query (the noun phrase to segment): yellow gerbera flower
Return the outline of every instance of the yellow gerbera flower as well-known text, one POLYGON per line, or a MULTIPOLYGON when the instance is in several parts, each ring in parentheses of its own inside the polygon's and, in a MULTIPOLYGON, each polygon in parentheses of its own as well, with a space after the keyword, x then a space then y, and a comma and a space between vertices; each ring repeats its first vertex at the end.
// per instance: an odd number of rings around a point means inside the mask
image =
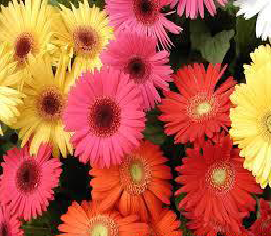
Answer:
POLYGON ((68 153, 72 153, 73 149, 70 141, 71 133, 65 132, 61 117, 62 115, 62 111, 66 103, 68 90, 66 86, 69 86, 66 81, 67 76, 65 63, 60 63, 60 64, 54 76, 51 65, 51 60, 48 56, 46 57, 39 56, 35 59, 34 57, 30 59, 29 68, 32 78, 31 83, 24 83, 23 92, 26 96, 24 100, 24 105, 19 107, 20 115, 17 122, 12 128, 20 129, 19 136, 22 140, 22 145, 23 147, 28 140, 31 140, 30 149, 31 154, 36 154, 42 142, 48 142, 52 144, 54 149, 54 156, 59 156, 59 148, 63 157, 66 157, 68 153))
POLYGON ((66 56, 69 57, 70 64, 73 56, 75 55, 74 66, 74 74, 77 75, 81 74, 81 71, 99 69, 102 65, 99 56, 101 52, 108 44, 110 39, 113 39, 113 28, 108 25, 108 18, 105 11, 100 11, 100 9, 94 6, 90 8, 88 1, 84 0, 84 3, 79 2, 79 8, 75 8, 71 3, 72 10, 61 5, 61 10, 59 10, 59 17, 61 17, 61 21, 57 20, 53 27, 57 38, 54 42, 57 46, 66 51, 66 56))
MULTIPOLYGON (((250 55, 252 61, 251 65, 244 65, 245 74, 247 75, 251 73, 257 73, 261 68, 266 66, 266 64, 270 64, 271 62, 271 49, 270 45, 261 45, 252 53, 250 55)), ((251 81, 254 81, 259 79, 252 75, 246 78, 247 83, 250 83, 250 78, 252 79, 251 81)))
MULTIPOLYGON (((0 120, 4 123, 8 125, 10 125, 15 122, 16 122, 17 117, 19 114, 19 112, 17 108, 18 104, 22 104, 22 102, 23 94, 14 89, 9 87, 8 86, 8 82, 7 78, 14 73, 15 68, 15 64, 11 63, 12 59, 12 55, 11 54, 7 52, 7 48, 5 44, 0 45, 0 120)), ((3 134, 1 127, 1 123, 0 125, 0 134, 3 135, 3 134)))
POLYGON ((261 184, 262 188, 266 187, 268 183, 271 187, 271 79, 270 81, 271 73, 271 64, 266 64, 266 66, 257 71, 246 74, 246 78, 251 81, 254 79, 253 83, 241 84, 237 85, 235 90, 230 98, 232 102, 237 107, 230 109, 230 116, 232 123, 232 127, 229 134, 232 136, 234 143, 238 145, 241 150, 240 155, 245 158, 244 167, 249 170, 251 170, 253 175, 256 176, 256 181, 261 184))
POLYGON ((12 80, 12 84, 20 84, 29 77, 26 69, 26 63, 30 54, 36 56, 40 54, 44 54, 54 49, 54 46, 50 44, 50 42, 52 35, 51 21, 53 20, 54 12, 53 7, 47 4, 47 0, 25 0, 25 5, 21 0, 18 4, 18 0, 12 0, 7 7, 2 7, 0 14, 0 43, 6 42, 8 46, 8 50, 12 53, 14 62, 16 62, 16 69, 22 73, 20 76, 16 76, 16 80, 12 80))

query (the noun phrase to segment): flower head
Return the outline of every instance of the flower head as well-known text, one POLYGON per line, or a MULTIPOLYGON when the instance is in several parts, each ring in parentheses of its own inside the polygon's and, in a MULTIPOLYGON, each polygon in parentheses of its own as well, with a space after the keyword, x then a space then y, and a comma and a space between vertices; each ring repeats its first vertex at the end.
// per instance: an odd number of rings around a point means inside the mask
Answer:
POLYGON ((198 148, 192 149, 187 149, 188 158, 183 158, 184 165, 176 168, 180 173, 180 176, 176 178, 176 181, 184 185, 175 193, 177 195, 183 192, 187 192, 186 197, 180 202, 179 207, 189 211, 193 211, 194 216, 202 218, 204 222, 214 221, 223 224, 229 224, 232 228, 233 232, 237 231, 236 224, 230 224, 234 221, 240 222, 240 212, 253 211, 256 203, 250 193, 261 193, 251 173, 243 168, 243 159, 239 157, 239 150, 232 147, 232 142, 228 136, 214 145, 209 141, 204 144, 202 155, 198 148))
POLYGON ((63 118, 66 126, 66 130, 73 132, 72 142, 76 148, 75 155, 79 156, 79 160, 83 162, 91 161, 91 164, 96 164, 103 168, 112 165, 120 164, 124 155, 130 152, 138 146, 143 136, 142 132, 145 126, 145 115, 141 107, 142 101, 139 95, 139 90, 128 80, 128 76, 117 70, 103 68, 100 72, 96 71, 92 75, 88 72, 80 77, 77 81, 74 87, 71 88, 68 99, 68 103, 63 118))
POLYGON ((230 110, 230 118, 232 122, 232 126, 230 133, 235 145, 236 143, 241 150, 240 156, 245 157, 244 166, 246 169, 251 170, 253 175, 256 176, 256 180, 263 188, 267 186, 267 184, 271 185, 271 156, 270 156, 271 140, 271 82, 269 78, 271 74, 271 64, 268 64, 255 72, 246 74, 247 84, 239 84, 230 98, 235 107, 230 110))
POLYGON ((190 1, 179 0, 179 3, 178 0, 172 0, 171 3, 171 7, 172 9, 178 2, 178 5, 177 12, 179 16, 183 16, 185 10, 185 16, 190 18, 192 19, 197 18, 197 17, 199 13, 202 18, 204 17, 204 7, 205 5, 209 13, 213 16, 216 14, 216 7, 215 2, 218 2, 220 5, 225 6, 225 4, 229 1, 227 0, 188 0, 190 1))
POLYGON ((54 19, 54 9, 47 2, 47 0, 27 0, 18 2, 18 0, 13 0, 9 2, 8 7, 2 7, 0 15, 1 26, 0 29, 0 42, 3 43, 3 42, 7 43, 8 50, 13 56, 13 61, 16 62, 16 69, 21 73, 14 79, 10 79, 10 82, 15 86, 19 86, 20 88, 24 81, 31 78, 28 73, 27 66, 28 60, 30 55, 35 56, 47 54, 52 50, 51 44, 52 34, 51 23, 54 19))
POLYGON ((108 18, 106 12, 94 6, 90 7, 88 1, 89 0, 83 0, 83 3, 79 1, 79 7, 75 8, 71 3, 72 9, 67 8, 62 5, 59 11, 60 20, 53 25, 54 30, 56 33, 56 40, 54 40, 54 44, 60 47, 61 50, 65 52, 64 56, 67 57, 70 64, 74 55, 76 56, 73 65, 74 73, 76 77, 87 70, 93 71, 95 68, 100 69, 102 65, 101 61, 99 57, 102 50, 106 48, 109 40, 113 39, 113 28, 108 25, 108 18))
POLYGON ((124 30, 130 33, 135 32, 143 36, 154 37, 158 39, 161 44, 163 48, 169 48, 172 44, 169 37, 166 32, 166 29, 172 33, 177 34, 181 32, 181 28, 165 18, 166 14, 161 12, 161 10, 164 6, 168 4, 168 0, 129 0, 125 1, 117 0, 106 0, 106 10, 108 11, 111 24, 115 27, 117 31, 122 31, 124 30))
POLYGON ((64 215, 63 214, 61 218, 64 223, 59 226, 59 231, 64 232, 60 235, 71 236, 75 235, 88 236, 130 236, 132 232, 132 236, 142 236, 147 234, 148 228, 147 224, 137 222, 138 218, 136 215, 132 215, 125 217, 121 216, 120 212, 114 211, 99 211, 99 203, 95 202, 83 202, 81 206, 77 203, 73 202, 71 206, 68 208, 68 212, 64 215))
POLYGON ((37 218, 37 216, 42 214, 42 212, 46 210, 49 204, 49 200, 53 200, 53 193, 52 189, 58 185, 60 175, 62 171, 60 161, 55 158, 50 160, 51 152, 51 148, 47 145, 41 145, 36 156, 31 156, 29 152, 29 148, 28 145, 21 149, 14 148, 8 151, 6 156, 4 156, 4 162, 2 163, 3 173, 1 177, 0 194, 0 201, 4 204, 9 204, 11 212, 16 214, 26 220, 29 220, 33 218, 37 218))
POLYGON ((207 71, 205 71, 203 64, 194 64, 194 67, 188 66, 178 71, 174 79, 174 81, 180 93, 180 94, 170 91, 165 93, 165 99, 162 99, 162 104, 158 106, 162 112, 160 119, 166 122, 165 128, 165 132, 169 135, 176 133, 175 139, 175 143, 184 143, 188 141, 192 142, 199 138, 202 138, 206 134, 210 139, 215 132, 219 132, 221 128, 227 129, 230 125, 229 112, 231 105, 229 97, 233 90, 236 83, 231 76, 218 88, 216 88, 216 84, 223 74, 226 68, 225 66, 220 72, 220 64, 213 65, 209 64, 207 71))
POLYGON ((169 65, 165 65, 169 60, 169 53, 164 50, 156 53, 156 39, 151 37, 141 36, 137 34, 128 33, 118 34, 116 41, 111 41, 107 49, 102 54, 102 62, 106 65, 108 65, 120 70, 129 75, 129 80, 139 88, 145 109, 153 108, 155 104, 161 102, 161 99, 156 87, 158 87, 164 90, 168 90, 169 86, 167 82, 171 81, 170 76, 172 72, 169 65), (120 44, 121 46, 121 50, 119 50, 120 44))
POLYGON ((160 213, 159 210, 162 202, 169 204, 169 200, 171 193, 170 185, 168 181, 171 177, 170 169, 163 163, 167 161, 163 156, 158 146, 154 145, 147 141, 144 141, 136 151, 125 156, 122 163, 118 166, 111 167, 110 169, 101 169, 94 167, 89 173, 95 177, 91 180, 90 185, 93 187, 92 194, 93 199, 102 201, 100 205, 101 209, 107 209, 116 205, 122 215, 138 214, 143 221, 148 221, 150 215, 155 216, 160 213))
POLYGON ((67 83, 67 77, 65 63, 61 63, 54 76, 51 64, 51 61, 49 57, 30 58, 30 72, 33 79, 26 83, 22 91, 26 96, 24 100, 24 104, 18 107, 20 114, 16 123, 12 125, 13 128, 20 129, 19 133, 19 137, 22 138, 22 146, 24 146, 27 142, 31 140, 30 149, 30 154, 37 154, 40 144, 44 142, 49 142, 53 147, 53 152, 54 156, 59 156, 59 149, 63 157, 66 157, 68 153, 72 153, 73 149, 70 141, 71 133, 65 132, 62 120, 62 113, 66 103, 69 86, 67 83))
POLYGON ((239 7, 239 11, 237 12, 237 16, 244 15, 245 19, 249 19, 257 15, 256 30, 256 35, 259 39, 260 36, 263 40, 265 40, 269 37, 271 37, 271 18, 270 14, 271 8, 271 2, 268 0, 248 0, 250 1, 244 0, 235 0, 234 4, 238 7, 239 7))

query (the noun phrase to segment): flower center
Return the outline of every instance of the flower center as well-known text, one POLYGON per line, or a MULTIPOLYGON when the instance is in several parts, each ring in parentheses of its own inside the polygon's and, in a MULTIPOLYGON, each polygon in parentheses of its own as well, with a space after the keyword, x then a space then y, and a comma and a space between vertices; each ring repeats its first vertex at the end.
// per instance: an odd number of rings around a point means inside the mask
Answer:
POLYGON ((148 187, 148 185, 152 179, 151 170, 149 166, 147 161, 141 156, 137 155, 128 155, 130 156, 126 156, 120 167, 120 174, 121 184, 124 190, 126 190, 129 194, 134 195, 139 195, 143 193, 148 187))
POLYGON ((25 62, 27 55, 32 51, 33 47, 33 38, 31 34, 27 33, 24 33, 19 35, 15 43, 15 54, 14 56, 16 60, 20 62, 20 63, 25 62))
POLYGON ((271 116, 269 116, 266 118, 266 123, 267 129, 271 134, 271 116))
POLYGON ((120 126, 121 111, 119 107, 116 103, 116 102, 109 98, 103 98, 99 99, 96 99, 94 103, 91 105, 88 119, 91 132, 100 137, 109 137, 116 133, 118 130, 120 126))
POLYGON ((204 102, 202 103, 201 103, 197 106, 196 111, 198 114, 198 115, 202 115, 210 112, 211 108, 211 106, 208 102, 204 102))
POLYGON ((152 25, 157 19, 159 11, 158 1, 150 0, 134 0, 134 9, 135 15, 138 21, 145 25, 152 25))
POLYGON ((188 102, 187 111, 188 116, 196 122, 200 122, 204 120, 208 120, 209 119, 215 115, 217 110, 217 105, 214 98, 212 97, 208 98, 206 94, 199 94, 194 97, 188 102))
POLYGON ((44 118, 46 120, 50 120, 58 118, 60 119, 63 108, 64 102, 63 98, 57 89, 57 88, 50 87, 45 90, 40 94, 37 104, 38 110, 40 114, 40 116, 44 118))
POLYGON ((117 236, 119 235, 119 231, 118 226, 113 219, 112 219, 105 215, 99 215, 89 220, 89 235, 92 236, 117 236))
POLYGON ((40 179, 40 171, 36 161, 32 160, 27 160, 23 162, 17 172, 16 181, 17 179, 17 185, 20 191, 27 193, 30 192, 34 191, 39 185, 40 179))
POLYGON ((80 27, 76 29, 76 30, 73 34, 74 42, 75 46, 75 50, 77 53, 90 54, 93 50, 97 44, 97 38, 96 34, 91 28, 87 27, 80 27))
POLYGON ((206 176, 206 180, 208 184, 209 187, 217 193, 224 193, 232 189, 235 181, 235 171, 231 163, 223 162, 219 162, 221 163, 214 163, 209 169, 206 176))
POLYGON ((136 83, 142 83, 146 81, 148 77, 148 68, 147 66, 141 58, 136 57, 131 59, 130 60, 128 63, 126 69, 125 67, 126 73, 130 75, 130 79, 131 79, 136 83))

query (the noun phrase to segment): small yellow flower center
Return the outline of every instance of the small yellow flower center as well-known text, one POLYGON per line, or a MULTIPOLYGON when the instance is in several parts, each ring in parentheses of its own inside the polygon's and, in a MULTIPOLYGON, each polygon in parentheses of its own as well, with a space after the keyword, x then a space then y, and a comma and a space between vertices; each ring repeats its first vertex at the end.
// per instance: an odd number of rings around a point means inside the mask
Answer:
POLYGON ((198 115, 202 115, 210 112, 211 108, 211 105, 209 103, 205 102, 202 102, 204 103, 200 103, 197 107, 196 110, 198 115))
POLYGON ((102 224, 98 224, 94 226, 90 235, 91 236, 108 236, 108 231, 107 227, 102 224))
POLYGON ((215 169, 213 172, 212 176, 213 182, 217 184, 218 185, 222 185, 224 184, 226 180, 227 174, 225 169, 215 169))
POLYGON ((142 181, 144 175, 144 171, 141 163, 137 162, 133 163, 132 162, 130 169, 131 176, 134 182, 139 183, 142 181))

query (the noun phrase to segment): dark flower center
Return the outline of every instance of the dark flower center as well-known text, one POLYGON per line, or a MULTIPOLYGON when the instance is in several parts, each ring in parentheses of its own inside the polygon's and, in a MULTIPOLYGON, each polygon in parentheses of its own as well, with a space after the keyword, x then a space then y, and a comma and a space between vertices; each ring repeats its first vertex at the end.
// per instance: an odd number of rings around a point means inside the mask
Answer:
POLYGON ((159 12, 159 8, 157 2, 154 0, 134 0, 134 10, 137 20, 146 25, 150 25, 154 23, 156 20, 159 12))
POLYGON ((103 137, 108 137, 114 134, 118 129, 120 125, 120 109, 116 103, 112 100, 109 98, 103 98, 101 99, 97 99, 91 107, 90 109, 89 118, 89 123, 91 130, 95 135, 103 137))
POLYGON ((32 160, 25 160, 20 167, 17 172, 17 185, 20 191, 21 190, 23 192, 31 192, 36 188, 38 187, 40 179, 40 171, 38 166, 36 162, 32 160))
POLYGON ((33 46, 33 40, 30 34, 25 33, 25 34, 20 35, 17 40, 15 44, 15 56, 19 61, 23 61, 26 57, 28 53, 32 50, 33 46))
POLYGON ((146 73, 147 69, 145 64, 143 60, 140 58, 132 58, 129 62, 127 66, 126 71, 130 76, 130 78, 134 80, 135 83, 142 83, 146 78, 146 73))
POLYGON ((47 89, 42 93, 41 94, 37 105, 41 116, 46 119, 50 119, 48 120, 54 119, 60 117, 62 111, 63 105, 63 100, 61 95, 58 91, 57 88, 50 88, 48 89, 47 89))
POLYGON ((9 236, 9 234, 8 227, 6 222, 3 222, 1 225, 0 232, 0 236, 9 236))
POLYGON ((84 27, 79 27, 74 33, 74 37, 75 49, 77 52, 86 53, 90 53, 95 46, 96 44, 96 38, 94 32, 88 28, 84 27))

